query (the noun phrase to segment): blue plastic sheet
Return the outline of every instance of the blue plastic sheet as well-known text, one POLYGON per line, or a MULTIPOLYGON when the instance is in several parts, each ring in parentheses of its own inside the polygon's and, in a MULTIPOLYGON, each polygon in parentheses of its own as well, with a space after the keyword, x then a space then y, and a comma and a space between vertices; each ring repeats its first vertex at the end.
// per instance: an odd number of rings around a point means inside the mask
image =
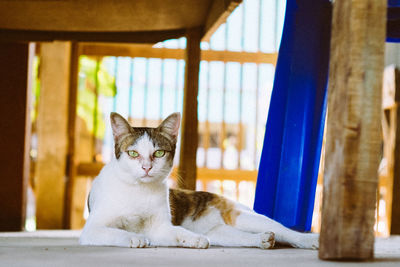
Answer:
POLYGON ((310 230, 311 225, 323 134, 326 106, 326 93, 328 70, 331 16, 332 7, 329 0, 287 0, 284 27, 277 65, 262 154, 259 169, 254 208, 258 212, 276 220, 288 227, 302 231, 310 230))

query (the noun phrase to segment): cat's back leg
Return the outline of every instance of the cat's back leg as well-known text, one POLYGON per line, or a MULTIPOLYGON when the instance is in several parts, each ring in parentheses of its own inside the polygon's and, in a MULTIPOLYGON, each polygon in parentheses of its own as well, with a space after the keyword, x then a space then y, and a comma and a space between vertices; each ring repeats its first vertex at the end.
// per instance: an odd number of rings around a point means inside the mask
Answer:
POLYGON ((234 227, 224 224, 220 224, 209 231, 205 234, 209 238, 211 246, 212 245, 228 247, 258 247, 264 249, 268 249, 273 247, 275 242, 274 233, 270 232, 260 233, 252 233, 240 230, 234 227))
POLYGON ((235 221, 234 227, 240 230, 254 233, 273 232, 275 235, 275 239, 277 243, 286 244, 290 245, 294 247, 312 249, 318 249, 318 245, 319 235, 311 233, 302 233, 292 230, 273 220, 265 216, 258 214, 251 210, 246 210, 240 209, 240 212, 235 221))

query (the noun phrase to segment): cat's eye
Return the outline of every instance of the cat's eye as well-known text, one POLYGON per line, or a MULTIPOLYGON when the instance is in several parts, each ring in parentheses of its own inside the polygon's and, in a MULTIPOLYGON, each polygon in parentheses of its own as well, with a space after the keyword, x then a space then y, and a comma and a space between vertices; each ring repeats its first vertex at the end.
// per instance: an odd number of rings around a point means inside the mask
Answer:
POLYGON ((158 150, 156 151, 155 151, 153 155, 154 155, 154 157, 160 158, 164 156, 165 154, 165 150, 158 150))
POLYGON ((128 155, 131 157, 135 158, 139 156, 139 153, 133 150, 129 150, 128 152, 127 150, 128 155))

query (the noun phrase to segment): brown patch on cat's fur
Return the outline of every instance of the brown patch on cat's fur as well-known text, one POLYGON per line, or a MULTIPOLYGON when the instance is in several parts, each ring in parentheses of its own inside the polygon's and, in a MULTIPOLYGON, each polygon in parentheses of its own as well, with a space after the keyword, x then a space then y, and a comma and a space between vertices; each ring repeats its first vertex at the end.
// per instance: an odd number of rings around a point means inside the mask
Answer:
POLYGON ((199 191, 195 191, 179 189, 170 189, 169 198, 172 220, 173 225, 181 225, 184 220, 188 217, 194 221, 208 213, 210 207, 216 207, 220 212, 221 216, 226 224, 234 226, 236 221, 237 216, 241 213, 235 209, 234 204, 230 201, 218 195, 212 193, 199 191))
POLYGON ((236 218, 240 215, 240 211, 236 210, 233 203, 225 198, 220 197, 216 199, 210 204, 213 205, 218 209, 220 210, 222 218, 227 225, 235 226, 236 222, 236 218))
POLYGON ((209 203, 217 197, 216 195, 208 192, 198 192, 189 190, 177 189, 170 189, 169 198, 172 220, 173 225, 181 225, 183 221, 186 217, 190 217, 193 221, 199 218, 208 208, 209 203))

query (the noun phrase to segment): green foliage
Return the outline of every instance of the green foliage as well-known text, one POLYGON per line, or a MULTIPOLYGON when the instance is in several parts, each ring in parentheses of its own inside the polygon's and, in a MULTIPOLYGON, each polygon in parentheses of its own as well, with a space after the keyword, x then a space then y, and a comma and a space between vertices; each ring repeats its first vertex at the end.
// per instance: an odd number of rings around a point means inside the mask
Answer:
POLYGON ((90 90, 95 90, 96 82, 96 77, 95 72, 98 71, 97 76, 98 90, 99 94, 108 97, 114 97, 116 94, 116 89, 114 85, 115 79, 107 70, 104 63, 104 59, 100 59, 99 66, 97 66, 97 60, 93 58, 90 58, 86 56, 81 56, 79 65, 80 71, 79 75, 86 80, 86 88, 90 90))
POLYGON ((31 83, 32 89, 32 108, 30 114, 32 123, 36 121, 37 115, 37 107, 40 94, 40 88, 39 69, 40 61, 39 57, 35 56, 33 61, 32 72, 32 85, 31 83))
POLYGON ((98 61, 95 59, 84 56, 80 57, 78 92, 78 104, 77 113, 85 122, 88 130, 99 139, 103 139, 106 127, 104 122, 103 113, 101 109, 101 105, 97 104, 97 110, 95 113, 96 107, 96 92, 98 96, 113 97, 116 95, 115 78, 107 71, 103 60, 98 61), (95 114, 97 118, 94 118, 95 114))

